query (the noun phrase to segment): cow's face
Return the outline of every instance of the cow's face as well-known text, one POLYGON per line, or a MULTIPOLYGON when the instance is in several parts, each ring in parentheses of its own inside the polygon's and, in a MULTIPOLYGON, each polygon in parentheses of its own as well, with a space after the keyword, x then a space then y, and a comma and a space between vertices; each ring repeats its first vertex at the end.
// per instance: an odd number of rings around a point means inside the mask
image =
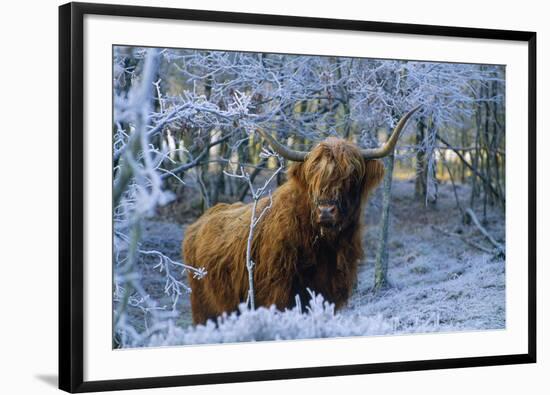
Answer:
POLYGON ((285 146, 264 130, 258 129, 259 133, 267 140, 273 149, 281 156, 296 163, 292 165, 289 172, 290 176, 298 183, 299 187, 305 189, 311 206, 311 220, 322 229, 340 230, 347 224, 358 220, 362 201, 370 189, 374 188, 380 181, 384 172, 382 164, 377 160, 392 153, 396 145, 397 141, 407 122, 421 106, 416 106, 401 118, 384 144, 378 148, 360 149, 353 144, 345 140, 331 137, 320 143, 310 152, 297 151, 285 146))
POLYGON ((306 190, 311 209, 311 219, 315 224, 324 229, 338 230, 343 228, 346 224, 356 220, 364 198, 369 190, 376 186, 380 181, 384 173, 384 169, 380 161, 364 159, 360 151, 354 144, 342 139, 331 137, 320 143, 308 154, 303 162, 294 164, 289 171, 290 175, 306 190))

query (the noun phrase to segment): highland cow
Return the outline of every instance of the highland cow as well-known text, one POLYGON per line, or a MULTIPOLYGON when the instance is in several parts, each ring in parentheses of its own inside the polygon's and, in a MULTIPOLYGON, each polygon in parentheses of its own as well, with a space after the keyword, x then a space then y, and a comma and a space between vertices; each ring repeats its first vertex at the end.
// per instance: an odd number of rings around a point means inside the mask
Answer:
MULTIPOLYGON (((367 195, 379 184, 384 174, 384 167, 378 159, 392 153, 400 134, 417 107, 402 118, 383 147, 371 149, 359 149, 355 144, 339 138, 330 137, 321 142, 309 152, 291 150, 264 131, 259 131, 275 152, 294 163, 288 168, 288 180, 273 193, 271 207, 255 228, 252 242, 251 255, 254 262, 254 290, 256 306, 275 306, 280 310, 294 306, 297 294, 304 307, 309 299, 307 288, 321 294, 338 309, 346 304, 356 281, 358 264, 363 256, 362 239, 362 214, 367 195)), ((194 223, 187 228, 183 245, 183 256, 186 263, 206 269, 207 275, 200 280, 189 275, 193 321, 199 325, 224 313, 233 311, 247 298, 249 284, 246 263, 246 253, 252 205, 243 203, 227 204, 222 203, 210 208, 194 223)), ((266 197, 258 201, 257 212, 261 212, 271 201, 266 197)))

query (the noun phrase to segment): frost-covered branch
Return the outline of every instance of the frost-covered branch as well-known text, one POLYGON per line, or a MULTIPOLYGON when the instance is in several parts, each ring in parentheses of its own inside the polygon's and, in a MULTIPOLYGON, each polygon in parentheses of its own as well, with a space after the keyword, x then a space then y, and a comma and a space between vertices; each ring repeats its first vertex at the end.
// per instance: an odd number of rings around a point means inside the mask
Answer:
POLYGON ((279 166, 264 183, 261 187, 255 189, 251 180, 250 174, 244 170, 243 166, 240 167, 240 174, 233 174, 224 172, 227 176, 245 180, 249 186, 252 195, 253 203, 252 207, 247 241, 246 256, 246 267, 248 272, 249 286, 247 301, 247 306, 248 304, 253 311, 255 308, 254 285, 254 267, 255 263, 252 259, 251 254, 253 238, 255 229, 266 213, 271 209, 273 201, 272 200, 271 190, 268 191, 268 203, 266 203, 259 214, 257 214, 258 204, 271 182, 283 168, 283 162, 281 157, 272 151, 264 148, 261 154, 262 159, 276 158, 278 162, 279 166))

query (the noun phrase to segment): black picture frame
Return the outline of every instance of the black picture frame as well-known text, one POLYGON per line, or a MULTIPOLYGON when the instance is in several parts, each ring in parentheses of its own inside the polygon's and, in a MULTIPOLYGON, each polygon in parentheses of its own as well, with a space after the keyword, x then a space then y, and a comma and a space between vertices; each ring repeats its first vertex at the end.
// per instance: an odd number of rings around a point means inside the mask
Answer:
POLYGON ((332 19, 165 8, 82 3, 69 3, 59 7, 59 388, 69 392, 81 392, 115 390, 270 380, 407 371, 531 363, 536 362, 536 32, 500 30, 332 19), (528 42, 528 206, 529 251, 528 258, 528 353, 522 354, 444 359, 271 370, 140 378, 99 381, 84 381, 83 324, 83 295, 84 275, 83 271, 84 199, 83 72, 84 35, 83 19, 86 14, 180 20, 313 28, 469 38, 528 42))

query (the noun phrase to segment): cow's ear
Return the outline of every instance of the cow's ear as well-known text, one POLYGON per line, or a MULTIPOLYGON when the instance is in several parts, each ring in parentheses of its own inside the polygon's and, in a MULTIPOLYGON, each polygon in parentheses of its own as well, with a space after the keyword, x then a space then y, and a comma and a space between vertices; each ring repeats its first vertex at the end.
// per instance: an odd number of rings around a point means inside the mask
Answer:
POLYGON ((305 188, 306 182, 304 172, 304 166, 303 162, 294 162, 289 168, 288 173, 288 177, 294 179, 298 184, 304 186, 305 188))
POLYGON ((385 170, 384 166, 380 160, 365 160, 366 171, 365 172, 365 180, 364 184, 365 192, 368 193, 376 187, 380 183, 384 176, 385 170))

